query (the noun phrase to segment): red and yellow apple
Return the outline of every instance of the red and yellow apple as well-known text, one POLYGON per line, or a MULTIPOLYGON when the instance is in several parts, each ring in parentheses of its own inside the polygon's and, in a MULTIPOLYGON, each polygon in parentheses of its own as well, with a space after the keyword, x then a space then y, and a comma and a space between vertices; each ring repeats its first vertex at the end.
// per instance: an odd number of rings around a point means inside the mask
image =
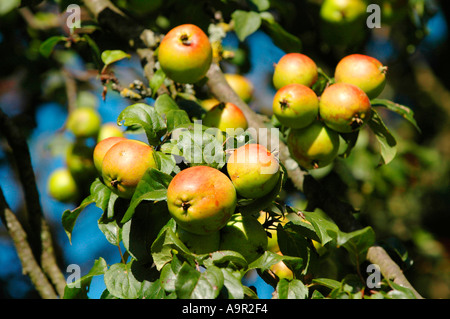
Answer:
POLYGON ((254 87, 251 81, 243 75, 231 73, 226 73, 224 75, 227 82, 230 86, 243 101, 247 103, 251 101, 253 95, 254 87))
POLYGON ((273 84, 277 90, 281 89, 283 86, 294 83, 302 84, 306 86, 310 87, 318 80, 318 72, 316 63, 312 59, 305 55, 300 53, 287 53, 276 64, 273 76, 273 84))
POLYGON ((215 127, 222 131, 227 132, 227 130, 230 135, 234 135, 234 131, 240 128, 244 130, 248 129, 248 124, 245 116, 243 112, 235 104, 227 102, 229 103, 220 103, 211 108, 205 115, 203 119, 203 125, 211 127, 215 127))
POLYGON ((100 176, 102 175, 102 165, 104 157, 108 150, 114 145, 121 141, 123 141, 127 139, 124 137, 110 137, 105 139, 104 139, 97 143, 94 149, 93 155, 93 159, 95 167, 100 176))

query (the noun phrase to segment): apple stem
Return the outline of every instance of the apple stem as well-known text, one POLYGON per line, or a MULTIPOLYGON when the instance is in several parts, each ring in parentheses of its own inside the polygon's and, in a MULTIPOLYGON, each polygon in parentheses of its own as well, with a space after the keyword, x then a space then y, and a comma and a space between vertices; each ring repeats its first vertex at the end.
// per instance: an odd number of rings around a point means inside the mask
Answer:
POLYGON ((282 99, 279 103, 280 103, 280 106, 282 110, 283 110, 289 107, 289 103, 286 99, 282 99))
POLYGON ((120 182, 117 180, 111 180, 111 186, 114 186, 112 187, 117 188, 117 186, 120 182))
POLYGON ((363 121, 359 116, 358 114, 355 114, 351 121, 350 125, 353 130, 355 130, 360 127, 363 123, 363 121))
POLYGON ((381 68, 380 66, 380 70, 382 74, 386 74, 388 70, 388 67, 386 66, 382 66, 381 68))

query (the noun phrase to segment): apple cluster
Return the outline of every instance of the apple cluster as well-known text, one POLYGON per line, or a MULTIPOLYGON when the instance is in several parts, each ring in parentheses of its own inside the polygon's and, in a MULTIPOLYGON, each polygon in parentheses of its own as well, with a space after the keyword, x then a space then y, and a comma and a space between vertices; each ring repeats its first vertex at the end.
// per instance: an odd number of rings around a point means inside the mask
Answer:
POLYGON ((167 203, 169 212, 177 225, 177 234, 180 239, 193 253, 200 254, 208 253, 219 250, 231 250, 239 252, 249 263, 255 260, 266 251, 268 243, 267 235, 264 228, 257 218, 252 215, 240 213, 239 199, 257 200, 269 194, 278 182, 280 177, 280 166, 277 158, 261 144, 250 143, 239 147, 233 150, 228 159, 225 168, 221 170, 207 166, 192 166, 181 171, 172 179, 167 190, 167 203))
POLYGON ((84 195, 82 192, 96 178, 96 171, 93 157, 95 144, 108 137, 113 136, 123 136, 123 132, 113 123, 102 123, 102 119, 100 115, 93 107, 87 106, 79 106, 72 110, 67 117, 66 128, 67 132, 73 137, 68 144, 65 156, 65 166, 55 169, 50 175, 47 181, 47 190, 49 195, 56 200, 62 202, 74 202, 84 195))
POLYGON ((382 91, 385 85, 387 67, 383 66, 378 60, 372 57, 360 54, 351 54, 340 60, 335 69, 334 79, 330 80, 325 89, 318 95, 314 89, 314 85, 320 76, 316 63, 306 55, 298 53, 288 53, 281 58, 274 68, 273 83, 277 91, 273 100, 273 113, 279 123, 288 129, 287 143, 292 157, 305 169, 311 169, 323 167, 329 165, 338 155, 340 143, 340 134, 356 132, 371 118, 371 105, 370 100, 378 96, 382 91))

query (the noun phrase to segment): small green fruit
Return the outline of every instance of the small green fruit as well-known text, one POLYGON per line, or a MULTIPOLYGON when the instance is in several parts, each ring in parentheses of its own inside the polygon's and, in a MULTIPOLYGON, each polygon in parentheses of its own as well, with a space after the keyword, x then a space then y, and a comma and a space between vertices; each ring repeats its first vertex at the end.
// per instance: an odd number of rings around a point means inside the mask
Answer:
POLYGON ((97 143, 107 138, 112 137, 124 137, 124 132, 118 127, 116 123, 106 123, 102 125, 98 134, 97 141, 97 143))
POLYGON ((309 169, 323 167, 330 164, 337 156, 339 149, 339 134, 318 121, 315 122, 306 128, 295 130, 291 130, 288 136, 287 144, 291 155, 303 168, 309 169))
POLYGON ((268 243, 267 235, 263 227, 258 220, 251 216, 243 216, 240 214, 234 214, 225 227, 220 232, 221 239, 220 246, 220 250, 232 250, 239 253, 250 263, 254 261, 262 255, 266 251, 268 243))
POLYGON ((67 168, 59 168, 52 172, 49 177, 47 185, 47 190, 50 196, 56 200, 62 202, 74 202, 78 197, 79 193, 77 184, 70 172, 67 168))
POLYGON ((96 175, 96 171, 93 159, 93 148, 88 146, 80 142, 76 142, 69 146, 66 156, 66 163, 67 167, 71 173, 75 180, 83 182, 88 182, 94 179, 96 175))
POLYGON ((101 124, 101 118, 98 112, 94 109, 90 107, 79 107, 70 112, 67 121, 67 129, 71 132, 77 137, 83 138, 94 137, 98 134, 101 124))
POLYGON ((189 232, 179 227, 177 227, 176 233, 178 237, 186 246, 192 253, 197 254, 207 254, 219 250, 220 240, 220 232, 218 231, 210 234, 204 235, 200 235, 189 232))

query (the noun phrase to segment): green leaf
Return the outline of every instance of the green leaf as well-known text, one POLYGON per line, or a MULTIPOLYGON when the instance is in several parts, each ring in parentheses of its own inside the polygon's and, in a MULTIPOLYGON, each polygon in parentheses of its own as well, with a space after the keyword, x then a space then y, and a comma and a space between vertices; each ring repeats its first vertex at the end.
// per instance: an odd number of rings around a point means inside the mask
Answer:
POLYGON ((389 291, 387 294, 388 297, 392 299, 417 299, 414 293, 408 288, 395 283, 387 279, 389 286, 391 286, 393 290, 389 291))
POLYGON ((154 145, 158 145, 160 142, 160 140, 166 130, 166 125, 164 120, 157 112, 155 108, 143 103, 136 103, 125 108, 119 115, 117 121, 118 125, 133 126, 137 126, 143 128, 146 134, 148 140, 150 144, 154 145))
POLYGON ((82 36, 88 44, 91 49, 92 53, 93 60, 96 66, 100 69, 101 67, 101 55, 100 50, 98 46, 94 40, 88 35, 87 34, 83 34, 82 36))
MULTIPOLYGON (((319 212, 302 212, 306 220, 311 223, 318 237, 319 241, 323 246, 332 240, 337 238, 337 235, 339 231, 338 227, 335 223, 319 212)), ((299 225, 298 223, 295 224, 299 225)))
POLYGON ((247 268, 248 264, 245 258, 239 253, 235 251, 227 250, 221 250, 211 253, 211 254, 209 259, 205 260, 205 265, 213 264, 221 268, 234 268, 243 269, 247 268))
POLYGON ((177 281, 175 285, 177 296, 181 299, 215 299, 219 294, 224 284, 224 277, 222 272, 218 267, 212 266, 208 267, 204 272, 200 272, 190 265, 185 262, 177 274, 177 281))
POLYGON ((340 135, 345 141, 347 145, 347 146, 344 152, 342 154, 338 155, 343 158, 346 158, 351 155, 350 154, 352 150, 355 146, 358 139, 359 134, 359 130, 351 133, 340 133, 340 135))
POLYGON ((162 201, 166 200, 167 196, 167 189, 169 184, 173 177, 158 170, 153 168, 149 168, 144 174, 139 182, 131 199, 130 204, 128 208, 125 213, 121 222, 124 223, 128 221, 132 217, 137 206, 144 200, 149 201, 162 201))
POLYGON ((104 50, 101 55, 101 59, 105 65, 106 66, 107 66, 113 63, 121 60, 126 58, 130 59, 131 55, 126 53, 121 50, 104 50))
POLYGON ((421 130, 417 124, 416 120, 414 118, 414 113, 410 108, 406 106, 389 100, 383 99, 374 99, 372 100, 371 101, 371 105, 375 107, 378 106, 386 107, 388 109, 400 115, 405 119, 409 121, 420 133, 422 131, 421 130))
POLYGON ((264 12, 260 14, 262 20, 262 24, 263 28, 271 38, 273 40, 274 44, 287 53, 294 52, 301 52, 302 48, 302 43, 300 39, 294 35, 285 30, 281 25, 276 22, 272 15, 268 12, 264 12))
POLYGON ((389 131, 382 119, 375 110, 372 109, 372 115, 368 123, 368 124, 374 133, 380 145, 381 150, 381 154, 384 164, 388 164, 395 157, 397 150, 397 144, 395 139, 393 135, 389 131))
POLYGON ((104 275, 104 281, 109 293, 118 298, 123 299, 134 299, 138 298, 142 283, 137 280, 134 276, 131 270, 131 263, 125 264, 121 263, 117 263, 112 265, 104 275))
POLYGON ((305 237, 303 237, 300 233, 296 231, 296 226, 289 223, 283 227, 280 225, 277 226, 277 238, 281 253, 286 256, 298 257, 298 262, 291 265, 293 271, 296 276, 299 276, 303 274, 302 271, 305 273, 308 267, 311 255, 311 250, 305 237))
POLYGON ((251 7, 252 7, 258 11, 264 11, 269 9, 270 7, 270 1, 268 0, 248 0, 248 3, 249 1, 251 7))
POLYGON ((374 244, 375 240, 375 234, 373 230, 370 226, 368 226, 362 229, 348 233, 340 232, 337 239, 337 245, 342 246, 348 251, 354 262, 358 265, 366 259, 367 250, 374 244))
POLYGON ((154 74, 152 78, 150 79, 149 84, 150 89, 151 87, 152 92, 152 96, 155 97, 157 93, 158 90, 164 82, 166 75, 162 69, 158 69, 154 74))
POLYGON ((302 281, 295 279, 291 280, 281 279, 278 283, 276 289, 278 293, 278 299, 306 299, 308 296, 308 287, 304 285, 302 281))
POLYGON ((68 40, 68 38, 63 36, 52 36, 40 44, 39 50, 40 54, 48 58, 52 52, 54 48, 59 42, 68 40))
POLYGON ((338 289, 341 285, 342 284, 338 281, 328 278, 316 278, 312 280, 312 283, 315 284, 319 285, 332 289, 338 289))
POLYGON ((158 169, 163 173, 168 174, 174 173, 177 174, 180 170, 174 157, 172 154, 166 154, 160 151, 156 151, 155 154, 155 158, 158 165, 158 169))
POLYGON ((155 102, 154 106, 156 111, 162 116, 173 110, 179 110, 178 104, 167 94, 161 94, 155 101, 155 102))
POLYGON ((224 285, 227 290, 229 299, 243 299, 244 297, 244 288, 241 281, 242 279, 241 273, 230 268, 219 268, 222 272, 224 279, 224 285))
POLYGON ((182 110, 178 109, 180 110, 171 110, 166 113, 167 127, 168 132, 172 132, 175 129, 181 125, 191 123, 189 116, 186 111, 182 110))
POLYGON ((234 29, 240 41, 244 41, 247 37, 253 33, 258 30, 261 24, 261 16, 257 12, 251 11, 247 11, 237 10, 232 13, 231 17, 234 24, 234 29))
POLYGON ((91 281, 94 276, 103 275, 108 270, 107 265, 105 260, 101 257, 95 261, 93 266, 87 274, 79 279, 71 283, 67 284, 64 290, 64 294, 63 299, 88 299, 87 295, 91 281))

